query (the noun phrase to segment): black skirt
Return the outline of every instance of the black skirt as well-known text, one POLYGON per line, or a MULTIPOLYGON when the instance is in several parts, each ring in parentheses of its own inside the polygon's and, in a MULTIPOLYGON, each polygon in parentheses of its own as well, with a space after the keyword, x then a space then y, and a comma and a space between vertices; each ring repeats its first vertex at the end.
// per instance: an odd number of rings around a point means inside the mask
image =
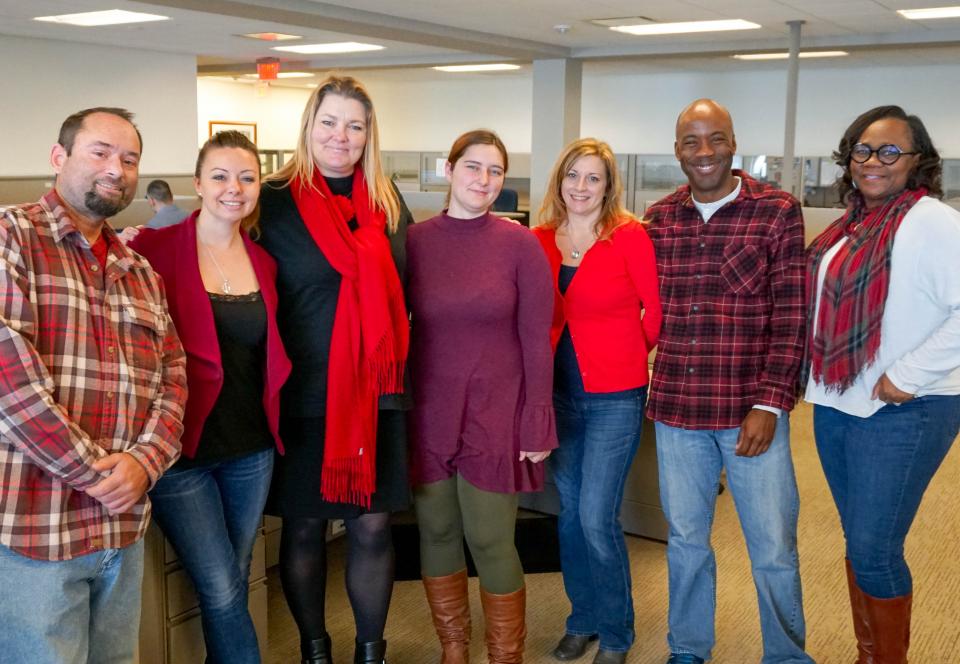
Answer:
POLYGON ((283 417, 280 423, 280 435, 285 447, 285 455, 276 457, 270 496, 266 509, 267 514, 288 518, 300 517, 334 519, 349 519, 368 513, 404 511, 411 504, 407 467, 406 412, 396 410, 380 410, 378 417, 376 464, 376 487, 369 510, 354 504, 328 502, 321 497, 320 487, 324 446, 325 417, 309 418, 283 417))

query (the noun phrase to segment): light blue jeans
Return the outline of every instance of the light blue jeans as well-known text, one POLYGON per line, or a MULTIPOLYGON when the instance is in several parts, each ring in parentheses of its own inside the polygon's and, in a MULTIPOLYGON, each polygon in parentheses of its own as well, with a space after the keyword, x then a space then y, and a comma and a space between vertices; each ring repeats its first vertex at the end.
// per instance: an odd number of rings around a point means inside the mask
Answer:
POLYGON ((693 654, 708 660, 715 640, 716 562, 710 539, 721 470, 726 468, 727 481, 745 537, 758 598, 763 646, 763 663, 794 664, 814 661, 804 652, 805 629, 796 537, 799 501, 789 442, 789 416, 780 416, 773 441, 766 452, 756 457, 741 457, 734 454, 739 428, 716 430, 687 430, 656 423, 656 431, 661 500, 668 523, 669 625, 668 643, 672 652, 693 654))
POLYGON ((634 642, 634 610, 631 591, 630 562, 619 517, 626 478, 639 444, 646 389, 641 387, 614 398, 604 395, 570 396, 556 391, 554 396, 559 446, 548 458, 561 501, 558 524, 561 564, 565 592, 571 604, 571 612, 566 622, 566 633, 574 635, 599 635, 600 649, 625 653, 634 642))
POLYGON ((154 518, 176 551, 181 563, 193 582, 199 600, 207 659, 212 664, 260 664, 257 638, 248 608, 248 579, 253 546, 258 532, 272 474, 274 450, 270 448, 234 459, 182 469, 175 467, 160 478, 150 493, 154 518))
POLYGON ((0 544, 0 661, 11 664, 125 664, 133 662, 139 628, 143 566, 143 544, 141 540, 130 547, 100 551, 66 561, 44 561, 27 558, 0 544))

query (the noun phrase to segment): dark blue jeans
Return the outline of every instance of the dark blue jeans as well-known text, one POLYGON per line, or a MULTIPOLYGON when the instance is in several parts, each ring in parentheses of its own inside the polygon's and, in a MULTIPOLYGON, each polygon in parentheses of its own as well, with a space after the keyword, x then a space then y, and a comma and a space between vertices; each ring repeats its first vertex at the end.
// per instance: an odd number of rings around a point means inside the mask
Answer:
POLYGON ((577 635, 599 634, 601 649, 622 652, 628 650, 634 641, 634 614, 631 591, 630 565, 619 517, 626 478, 639 444, 646 388, 639 388, 616 398, 587 396, 573 397, 557 392, 554 396, 559 446, 548 459, 560 495, 561 509, 558 519, 561 565, 565 590, 571 604, 571 613, 566 622, 566 633, 577 635))
POLYGON ((870 596, 886 599, 912 593, 912 578, 904 557, 904 543, 925 491, 960 430, 960 396, 926 396, 909 401, 899 406, 889 405, 867 418, 852 416, 829 407, 816 405, 814 411, 814 429, 818 453, 840 517, 846 541, 846 554, 852 565, 859 587, 870 596))
POLYGON ((208 661, 215 664, 260 664, 257 638, 247 604, 250 560, 272 474, 274 452, 273 448, 225 461, 187 469, 173 469, 162 476, 150 493, 155 519, 175 549, 182 564, 192 580, 200 602, 201 618, 208 661))

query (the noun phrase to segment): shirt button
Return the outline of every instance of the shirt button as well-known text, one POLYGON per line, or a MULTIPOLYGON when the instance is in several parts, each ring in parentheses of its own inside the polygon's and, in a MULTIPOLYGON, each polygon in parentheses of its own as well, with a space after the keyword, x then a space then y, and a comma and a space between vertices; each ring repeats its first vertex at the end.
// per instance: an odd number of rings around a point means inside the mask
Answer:
POLYGON ((697 340, 696 339, 692 339, 690 343, 692 344, 690 345, 695 345, 697 344, 697 340))
POLYGON ((111 355, 115 352, 115 348, 113 346, 109 346, 107 349, 108 354, 112 354, 111 355))
POLYGON ((706 243, 704 242, 700 242, 699 245, 700 248, 704 248, 706 247, 706 243))
POLYGON ((695 312, 699 311, 699 305, 693 305, 692 308, 693 311, 695 312))
POLYGON ((688 373, 692 374, 695 373, 695 369, 693 368, 689 368, 688 371, 688 373))
POLYGON ((100 271, 99 270, 99 265, 94 264, 90 266, 91 271, 96 272, 100 271))
POLYGON ((700 274, 696 274, 695 277, 695 279, 700 280, 702 277, 702 275, 700 274))
POLYGON ((114 393, 113 391, 109 391, 106 393, 106 397, 109 399, 113 399, 114 397, 114 393))

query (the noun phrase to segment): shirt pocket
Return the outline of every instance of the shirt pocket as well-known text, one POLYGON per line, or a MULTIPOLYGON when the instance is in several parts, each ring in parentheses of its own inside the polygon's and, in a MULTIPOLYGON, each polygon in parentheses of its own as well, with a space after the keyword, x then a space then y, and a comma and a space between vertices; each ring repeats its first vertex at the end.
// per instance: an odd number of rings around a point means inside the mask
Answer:
POLYGON ((161 305, 145 302, 128 301, 121 305, 120 313, 121 336, 128 365, 133 371, 135 378, 146 383, 151 383, 158 379, 164 339, 167 331, 167 317, 161 305))
POLYGON ((724 248, 723 255, 723 260, 720 271, 728 292, 738 295, 755 295, 761 290, 765 282, 765 277, 767 270, 767 261, 765 249, 759 245, 746 243, 729 245, 724 248))

